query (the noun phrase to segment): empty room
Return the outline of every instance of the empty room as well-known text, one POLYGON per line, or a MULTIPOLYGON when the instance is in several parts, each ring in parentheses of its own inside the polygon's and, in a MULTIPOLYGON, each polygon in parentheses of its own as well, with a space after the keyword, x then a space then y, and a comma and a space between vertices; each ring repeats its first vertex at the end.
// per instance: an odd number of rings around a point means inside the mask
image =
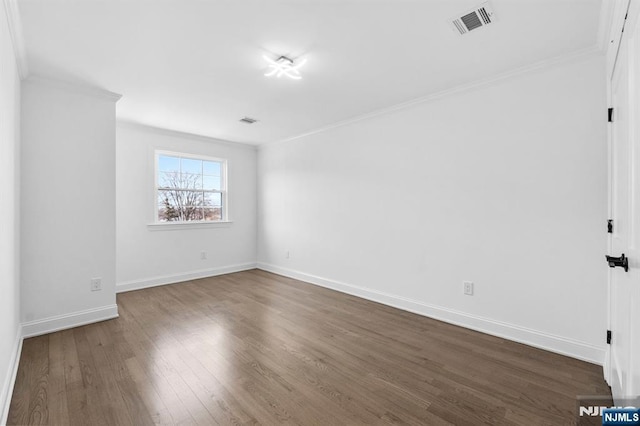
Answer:
POLYGON ((383 425, 640 425, 640 0, 2 0, 0 27, 0 425, 383 425))

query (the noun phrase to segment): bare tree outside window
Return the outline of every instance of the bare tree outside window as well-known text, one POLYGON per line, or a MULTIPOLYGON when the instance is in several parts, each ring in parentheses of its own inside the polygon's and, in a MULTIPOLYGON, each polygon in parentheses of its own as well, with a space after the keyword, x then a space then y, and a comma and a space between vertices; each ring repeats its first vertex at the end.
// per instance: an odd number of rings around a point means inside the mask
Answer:
POLYGON ((224 183, 224 161, 159 154, 158 158, 157 185, 157 221, 162 222, 223 221, 223 204, 225 192, 224 183))

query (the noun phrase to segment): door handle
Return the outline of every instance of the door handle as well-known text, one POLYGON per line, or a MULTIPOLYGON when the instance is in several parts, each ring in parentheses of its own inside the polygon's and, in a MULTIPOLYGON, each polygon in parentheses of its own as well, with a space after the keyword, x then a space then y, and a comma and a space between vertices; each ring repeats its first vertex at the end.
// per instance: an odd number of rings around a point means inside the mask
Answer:
POLYGON ((614 268, 618 266, 624 268, 625 272, 628 272, 628 259, 625 255, 624 253, 619 257, 606 256, 606 259, 609 265, 609 267, 614 268))

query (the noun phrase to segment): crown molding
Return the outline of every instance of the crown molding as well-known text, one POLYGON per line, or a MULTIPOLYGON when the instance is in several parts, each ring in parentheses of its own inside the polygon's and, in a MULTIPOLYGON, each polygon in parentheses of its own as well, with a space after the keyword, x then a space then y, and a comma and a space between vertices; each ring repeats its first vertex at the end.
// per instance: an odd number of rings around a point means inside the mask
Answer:
POLYGON ((195 140, 210 143, 214 143, 233 147, 253 150, 257 150, 257 146, 253 144, 231 141, 211 137, 193 133, 159 127, 141 123, 137 121, 121 118, 117 118, 117 127, 128 128, 140 131, 144 131, 171 137, 195 140))
POLYGON ((60 90, 72 92, 87 96, 101 98, 116 102, 121 99, 122 95, 94 86, 89 85, 85 83, 62 80, 39 75, 30 75, 25 81, 25 83, 52 87, 60 90))
POLYGON ((3 0, 9 30, 17 65, 19 75, 22 80, 26 79, 29 73, 28 68, 27 57, 21 19, 17 0, 3 0))
POLYGON ((492 86, 506 80, 522 75, 566 64, 582 61, 597 56, 602 56, 602 52, 597 44, 593 46, 576 51, 572 53, 551 58, 505 72, 492 77, 478 80, 433 93, 391 106, 379 109, 344 120, 338 121, 294 136, 279 140, 272 141, 259 145, 259 149, 265 147, 295 140, 376 117, 407 109, 417 105, 434 101, 457 94, 492 86))

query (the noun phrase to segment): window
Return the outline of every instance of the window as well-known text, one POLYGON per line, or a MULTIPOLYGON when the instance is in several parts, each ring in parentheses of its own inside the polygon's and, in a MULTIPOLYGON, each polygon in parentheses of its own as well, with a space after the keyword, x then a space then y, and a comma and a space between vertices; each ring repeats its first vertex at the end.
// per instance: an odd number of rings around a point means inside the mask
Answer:
POLYGON ((227 199, 226 160, 183 154, 164 152, 156 152, 156 221, 161 223, 166 222, 219 222, 227 220, 227 199))

